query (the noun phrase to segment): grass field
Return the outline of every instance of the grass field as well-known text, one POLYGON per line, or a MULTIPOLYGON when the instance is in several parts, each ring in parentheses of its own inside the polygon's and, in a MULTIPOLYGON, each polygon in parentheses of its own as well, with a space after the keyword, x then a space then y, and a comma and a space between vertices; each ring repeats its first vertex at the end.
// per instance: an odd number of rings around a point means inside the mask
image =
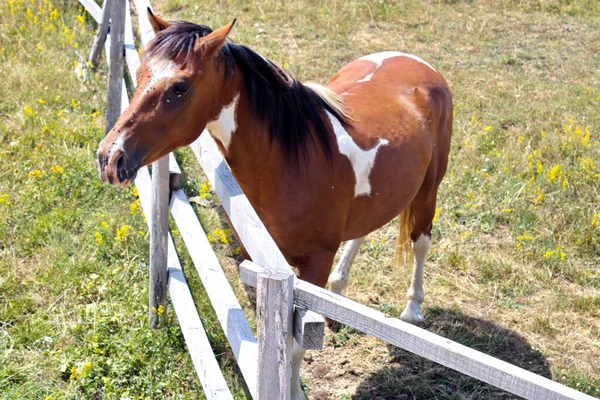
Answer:
MULTIPOLYGON (((600 5, 596 0, 364 1, 260 1, 256 2, 165 0, 153 2, 160 15, 219 27, 235 17, 239 18, 231 37, 293 72, 299 80, 324 82, 345 63, 359 56, 382 50, 399 50, 419 55, 442 71, 454 92, 455 109, 454 135, 449 172, 441 187, 432 248, 425 268, 425 328, 590 394, 600 397, 600 40, 600 5)), ((106 67, 95 73, 84 67, 96 25, 72 0, 9 0, 0 2, 0 306, 0 399, 191 399, 204 398, 172 311, 169 327, 156 332, 146 328, 148 233, 134 190, 100 185, 94 155, 104 131, 106 67)), ((515 397, 344 327, 337 332, 327 331, 324 351, 308 353, 302 378, 311 399, 506 399, 515 397)), ((393 264, 395 221, 369 236, 352 271, 347 296, 398 318, 402 308, 410 270, 395 271, 393 264)), ((236 277, 237 246, 223 222, 222 213, 188 149, 177 152, 185 173, 187 195, 205 197, 210 203, 197 211, 242 301, 249 304, 236 277)), ((235 398, 246 398, 234 361, 183 248, 179 248, 200 312, 235 398)))

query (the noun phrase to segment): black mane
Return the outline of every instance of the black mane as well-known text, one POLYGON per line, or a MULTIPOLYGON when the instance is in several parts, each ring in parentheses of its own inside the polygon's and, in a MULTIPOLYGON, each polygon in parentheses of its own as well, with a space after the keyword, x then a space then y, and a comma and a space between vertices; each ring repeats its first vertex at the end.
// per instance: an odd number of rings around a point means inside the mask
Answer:
MULTIPOLYGON (((226 79, 233 77, 236 64, 243 74, 246 87, 248 91, 251 111, 256 118, 268 126, 271 141, 276 142, 288 159, 298 162, 301 155, 306 162, 308 155, 307 147, 309 141, 322 148, 329 160, 332 155, 331 135, 329 131, 329 121, 325 111, 331 112, 343 125, 348 122, 344 116, 310 88, 305 86, 272 63, 243 45, 227 42, 220 51, 217 57, 219 68, 224 66, 226 79)), ((182 21, 173 21, 168 28, 160 32, 149 44, 144 54, 144 58, 166 58, 171 60, 192 59, 195 41, 213 32, 209 27, 182 21)))

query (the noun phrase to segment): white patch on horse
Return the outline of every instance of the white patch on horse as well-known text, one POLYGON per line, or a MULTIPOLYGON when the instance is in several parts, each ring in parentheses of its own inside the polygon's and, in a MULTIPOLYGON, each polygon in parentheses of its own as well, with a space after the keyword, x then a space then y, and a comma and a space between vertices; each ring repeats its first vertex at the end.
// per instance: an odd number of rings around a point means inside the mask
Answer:
POLYGON ((174 72, 175 64, 171 61, 159 61, 159 62, 150 66, 150 70, 152 74, 152 78, 146 87, 143 93, 148 93, 159 81, 165 78, 170 78, 174 76, 174 72))
POLYGON ((231 143, 232 135, 237 130, 236 117, 237 102, 239 98, 239 94, 237 94, 229 105, 223 107, 217 119, 208 123, 207 128, 213 137, 219 140, 224 147, 228 149, 231 143))
POLYGON ((110 159, 110 156, 116 151, 124 151, 123 144, 124 146, 124 139, 127 132, 123 131, 117 138, 113 143, 109 150, 107 155, 107 159, 110 159))
POLYGON ((338 119, 328 112, 327 113, 335 133, 340 153, 348 157, 352 165, 356 180, 355 185, 355 198, 364 195, 371 195, 371 185, 369 179, 370 173, 375 163, 375 157, 380 146, 389 144, 386 139, 379 139, 379 141, 371 150, 364 150, 359 147, 341 124, 338 119))
POLYGON ((420 58, 411 54, 404 53, 400 52, 390 51, 386 51, 384 52, 376 53, 361 57, 359 60, 371 61, 377 65, 374 70, 363 78, 357 81, 357 83, 369 81, 373 76, 376 71, 380 68, 384 61, 391 58, 400 57, 407 57, 415 60, 425 65, 434 71, 437 72, 437 71, 432 65, 420 58))

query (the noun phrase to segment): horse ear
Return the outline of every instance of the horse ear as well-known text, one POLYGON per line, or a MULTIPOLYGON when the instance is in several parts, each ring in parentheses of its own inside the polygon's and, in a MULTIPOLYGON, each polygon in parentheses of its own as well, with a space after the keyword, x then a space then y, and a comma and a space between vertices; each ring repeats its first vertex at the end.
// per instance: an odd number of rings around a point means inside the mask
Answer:
POLYGON ((233 27, 236 22, 236 19, 233 19, 230 23, 212 32, 208 35, 198 42, 197 47, 200 46, 195 50, 199 50, 203 51, 203 55, 205 58, 211 56, 215 54, 221 49, 225 42, 229 33, 233 27))
POLYGON ((149 6, 147 9, 147 14, 150 24, 151 24, 155 34, 156 34, 165 29, 169 27, 169 23, 154 14, 150 8, 149 6))

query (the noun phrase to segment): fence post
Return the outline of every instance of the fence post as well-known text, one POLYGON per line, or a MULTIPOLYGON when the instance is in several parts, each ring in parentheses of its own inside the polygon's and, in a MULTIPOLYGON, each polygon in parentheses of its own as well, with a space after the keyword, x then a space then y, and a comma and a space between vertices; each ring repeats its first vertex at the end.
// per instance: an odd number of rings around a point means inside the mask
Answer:
POLYGON ((166 298, 168 277, 167 270, 167 263, 169 220, 169 160, 168 156, 163 156, 152 164, 152 194, 150 244, 150 267, 149 308, 149 327, 156 328, 166 320, 166 298))
POLYGON ((91 63, 93 68, 96 69, 98 65, 99 58, 102 50, 104 46, 109 28, 110 10, 111 0, 105 0, 102 10, 102 19, 99 25, 97 33, 94 40, 88 61, 91 63))
POLYGON ((277 273, 264 270, 257 276, 257 328, 258 350, 258 365, 257 394, 258 400, 290 400, 290 388, 292 353, 293 327, 293 301, 294 277, 292 273, 277 273))
POLYGON ((111 0, 109 9, 104 11, 104 13, 109 12, 111 23, 110 61, 109 70, 108 95, 107 107, 106 128, 107 133, 112 129, 121 113, 122 86, 124 63, 124 41, 125 15, 125 0, 111 0))

